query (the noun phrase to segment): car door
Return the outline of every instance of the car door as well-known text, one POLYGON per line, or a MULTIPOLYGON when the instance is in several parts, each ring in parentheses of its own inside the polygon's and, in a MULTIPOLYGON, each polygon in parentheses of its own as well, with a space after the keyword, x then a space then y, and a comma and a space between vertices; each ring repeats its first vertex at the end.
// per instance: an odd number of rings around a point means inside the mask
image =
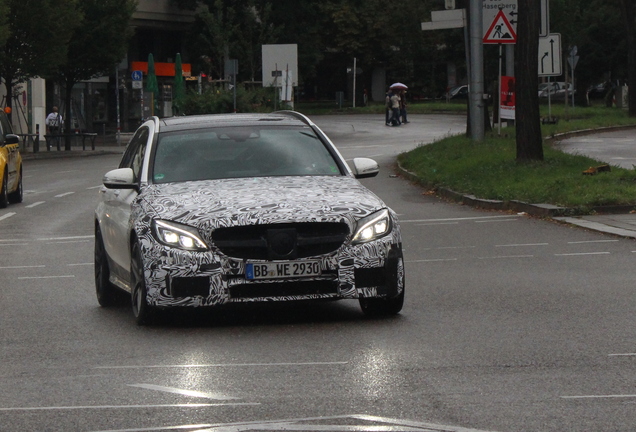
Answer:
POLYGON ((148 123, 139 128, 131 140, 118 168, 132 168, 134 175, 134 181, 137 185, 138 189, 108 189, 104 187, 99 191, 103 194, 102 201, 103 207, 100 212, 103 216, 100 221, 104 245, 113 265, 110 270, 118 277, 124 280, 129 280, 130 274, 130 247, 129 242, 131 226, 131 214, 132 206, 144 179, 144 171, 146 163, 147 150, 149 149, 153 134, 150 130, 154 129, 152 123, 148 123))
POLYGON ((6 152, 7 164, 5 168, 7 171, 8 177, 7 185, 10 192, 16 188, 16 183, 18 180, 18 169, 17 165, 19 148, 19 143, 7 144, 7 135, 13 133, 11 125, 8 120, 7 116, 2 112, 0 115, 0 145, 4 146, 6 152))

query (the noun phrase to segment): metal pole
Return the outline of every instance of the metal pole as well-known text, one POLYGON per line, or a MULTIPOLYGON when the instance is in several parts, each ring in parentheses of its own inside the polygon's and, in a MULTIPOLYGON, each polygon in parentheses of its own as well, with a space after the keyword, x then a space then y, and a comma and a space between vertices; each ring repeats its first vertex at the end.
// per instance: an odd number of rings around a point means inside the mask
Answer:
POLYGON ((121 145, 121 128, 120 111, 119 88, 120 85, 119 80, 119 65, 116 65, 116 87, 115 85, 116 93, 116 107, 117 125, 116 134, 117 146, 121 145))
POLYGON ((353 97, 352 95, 353 103, 353 108, 357 107, 356 106, 356 66, 357 68, 356 62, 357 60, 354 56, 353 69, 353 97))
MULTIPOLYGON (((506 76, 513 77, 515 76, 514 65, 514 44, 506 44, 505 51, 506 76)), ((514 126, 514 119, 507 119, 506 122, 508 126, 514 126)))
POLYGON ((498 77, 498 95, 496 99, 498 102, 498 106, 496 107, 498 114, 498 136, 501 136, 501 92, 502 70, 502 45, 500 42, 499 47, 499 63, 498 68, 499 66, 498 77))
POLYGON ((484 91, 483 64, 482 22, 482 0, 470 0, 470 29, 471 75, 469 92, 471 113, 471 139, 478 142, 483 141, 485 133, 484 120, 484 106, 483 95, 484 91))

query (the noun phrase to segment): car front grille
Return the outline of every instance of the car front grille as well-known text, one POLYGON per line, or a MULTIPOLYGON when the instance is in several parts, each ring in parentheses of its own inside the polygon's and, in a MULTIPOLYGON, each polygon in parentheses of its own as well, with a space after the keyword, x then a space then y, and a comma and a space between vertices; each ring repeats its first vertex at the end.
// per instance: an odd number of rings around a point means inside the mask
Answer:
POLYGON ((216 229, 212 234, 213 244, 226 256, 243 259, 258 259, 263 260, 286 259, 295 259, 328 254, 338 249, 343 243, 350 232, 346 223, 320 222, 307 222, 308 223, 273 224, 242 226, 216 229))
POLYGON ((230 298, 239 299, 262 298, 281 298, 297 296, 326 295, 336 295, 338 292, 338 280, 315 280, 313 281, 277 282, 271 283, 243 284, 234 285, 229 288, 230 298))

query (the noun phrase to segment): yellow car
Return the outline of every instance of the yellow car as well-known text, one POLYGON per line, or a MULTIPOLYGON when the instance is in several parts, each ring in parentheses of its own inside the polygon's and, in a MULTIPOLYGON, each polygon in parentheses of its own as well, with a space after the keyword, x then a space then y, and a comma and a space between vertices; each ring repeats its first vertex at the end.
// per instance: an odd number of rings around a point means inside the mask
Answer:
POLYGON ((19 150, 19 137, 14 134, 10 123, 5 112, 0 110, 0 177, 1 181, 0 186, 0 208, 5 208, 10 203, 17 203, 22 202, 23 198, 22 173, 22 159, 19 150))

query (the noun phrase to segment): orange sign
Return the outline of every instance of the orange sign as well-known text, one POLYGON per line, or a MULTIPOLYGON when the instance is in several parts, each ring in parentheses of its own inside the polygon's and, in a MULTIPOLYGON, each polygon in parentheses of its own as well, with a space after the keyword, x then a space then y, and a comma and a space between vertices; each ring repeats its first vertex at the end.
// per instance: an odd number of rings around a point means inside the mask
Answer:
MULTIPOLYGON (((154 62, 155 70, 155 76, 175 76, 175 63, 170 63, 154 62)), ((148 72, 148 63, 140 61, 133 61, 131 64, 131 70, 138 70, 142 71, 146 76, 148 72)), ((191 76, 191 64, 185 62, 182 66, 182 72, 184 77, 191 76)))

